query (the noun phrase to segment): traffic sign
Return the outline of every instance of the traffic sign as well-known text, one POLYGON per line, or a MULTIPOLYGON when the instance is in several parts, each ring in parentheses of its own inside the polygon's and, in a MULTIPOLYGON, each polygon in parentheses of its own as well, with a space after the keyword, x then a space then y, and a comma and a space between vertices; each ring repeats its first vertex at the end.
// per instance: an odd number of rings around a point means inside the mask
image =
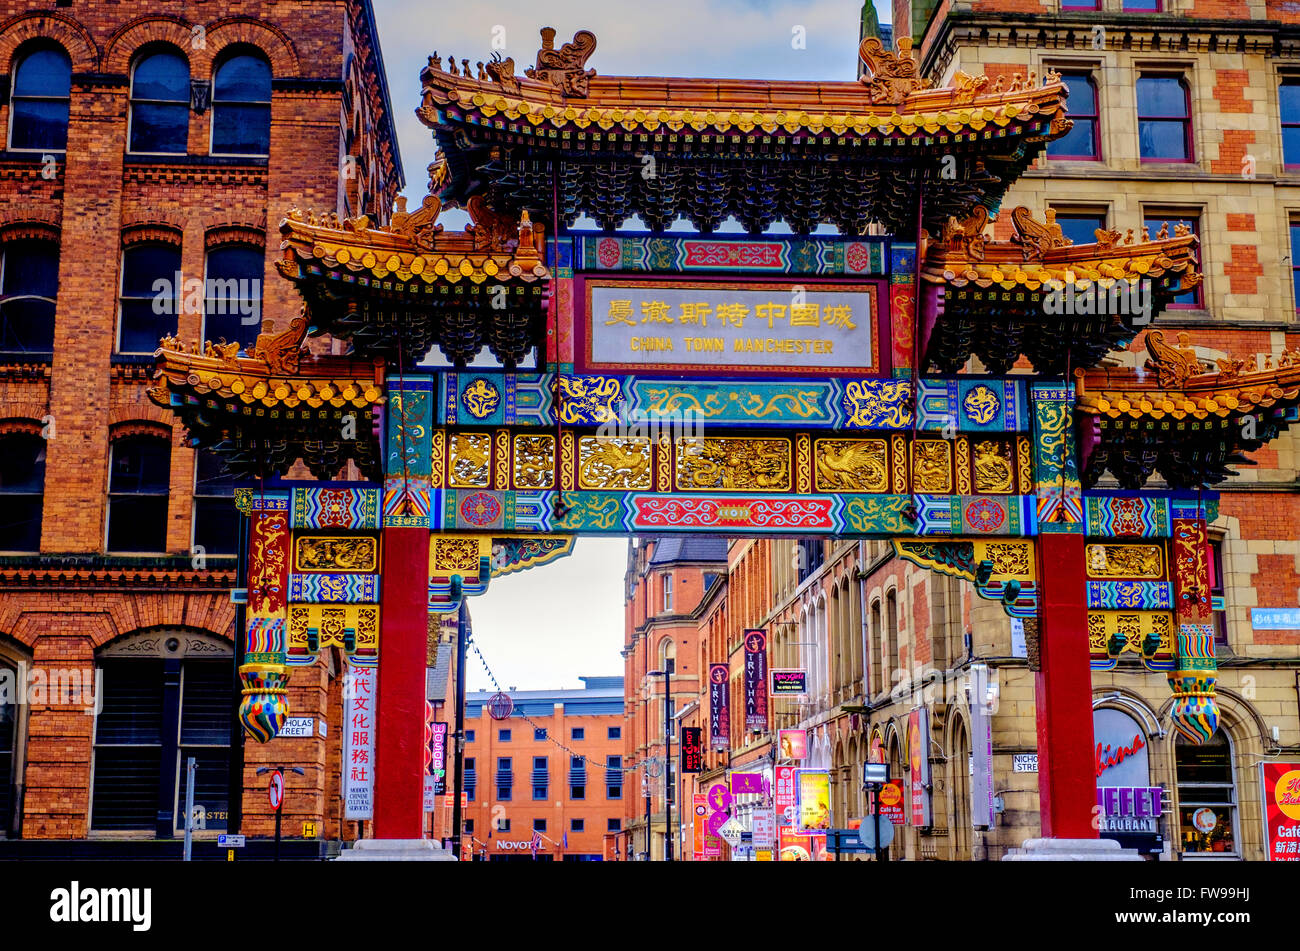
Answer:
POLYGON ((303 822, 303 838, 315 838, 317 835, 317 824, 315 821, 307 820, 303 822))
POLYGON ((277 769, 271 773, 268 789, 268 797, 272 810, 278 811, 281 807, 283 802, 284 784, 284 779, 282 771, 277 769))
POLYGON ((245 847, 245 836, 241 834, 219 834, 217 840, 218 848, 240 848, 245 847))
MULTIPOLYGON (((877 823, 873 821, 864 821, 858 830, 854 830, 865 851, 876 851, 875 833, 877 823)), ((892 843, 895 833, 893 822, 885 823, 879 823, 880 828, 881 848, 886 848, 892 843)), ((842 851, 848 849, 842 845, 842 851)))

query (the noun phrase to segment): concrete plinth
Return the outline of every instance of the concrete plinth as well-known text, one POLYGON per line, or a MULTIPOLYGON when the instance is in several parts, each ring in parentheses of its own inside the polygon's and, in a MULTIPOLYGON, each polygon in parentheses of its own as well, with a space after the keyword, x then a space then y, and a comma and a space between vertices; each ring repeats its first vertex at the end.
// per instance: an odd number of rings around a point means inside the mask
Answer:
POLYGON ((1117 841, 1110 839, 1069 839, 1038 838, 1025 840, 1021 848, 1008 850, 1001 861, 1054 861, 1119 862, 1144 861, 1137 850, 1123 848, 1117 841))
POLYGON ((451 851, 428 839, 363 839, 354 843, 352 848, 342 850, 335 861, 457 861, 451 851))

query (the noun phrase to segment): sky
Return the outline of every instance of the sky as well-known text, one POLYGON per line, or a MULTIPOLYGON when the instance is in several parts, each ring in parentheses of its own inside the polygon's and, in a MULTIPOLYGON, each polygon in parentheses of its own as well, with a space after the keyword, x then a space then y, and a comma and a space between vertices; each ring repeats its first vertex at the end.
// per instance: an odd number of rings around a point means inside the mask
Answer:
MULTIPOLYGON (((597 47, 587 66, 599 74, 819 80, 852 79, 856 74, 861 0, 664 0, 631 3, 626 0, 497 0, 461 5, 453 11, 429 0, 373 0, 407 184, 408 207, 418 207, 427 186, 426 168, 436 151, 431 133, 413 115, 420 98, 419 74, 430 54, 485 62, 496 47, 515 60, 517 74, 534 64, 542 26, 555 27, 557 47, 583 28, 596 34, 597 47)), ((494 580, 485 594, 470 600, 475 640, 502 688, 551 689, 582 687, 579 676, 622 675, 623 604, 622 583, 626 560, 626 539, 579 538, 571 555, 547 565, 494 580)), ((468 690, 492 688, 479 658, 471 650, 467 665, 468 690)), ((440 219, 448 228, 457 229, 468 219, 453 211, 440 219)), ((876 0, 879 22, 890 23, 890 3, 876 0)))

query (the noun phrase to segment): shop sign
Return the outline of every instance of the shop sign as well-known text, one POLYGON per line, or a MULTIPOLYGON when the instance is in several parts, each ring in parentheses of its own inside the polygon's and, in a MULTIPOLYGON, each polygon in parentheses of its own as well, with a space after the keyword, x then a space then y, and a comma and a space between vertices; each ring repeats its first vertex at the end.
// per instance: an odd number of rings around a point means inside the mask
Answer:
POLYGON ((779 730, 779 755, 780 759, 801 760, 807 757, 807 730, 779 730))
POLYGON ((736 795, 745 794, 762 794, 764 790, 764 777, 762 773, 746 772, 735 772, 730 774, 731 792, 736 795))
POLYGON ((797 834, 812 834, 823 833, 831 827, 830 804, 830 777, 828 772, 816 770, 797 770, 798 805, 796 829, 797 834))
POLYGON ((729 748, 729 666, 725 664, 712 664, 709 669, 710 727, 710 743, 712 748, 716 750, 729 748))
POLYGON ((697 793, 692 796, 693 810, 693 856, 696 861, 702 860, 705 855, 704 837, 705 833, 705 825, 708 813, 708 798, 706 794, 697 793))
POLYGON ((792 766, 776 766, 775 771, 775 805, 778 812, 797 805, 798 797, 796 784, 798 769, 792 766))
POLYGON ((751 823, 753 844, 756 849, 763 849, 770 850, 774 844, 775 834, 775 816, 770 811, 760 810, 753 815, 751 823))
POLYGON ((803 669, 775 669, 771 670, 771 691, 774 696, 791 697, 802 697, 807 695, 807 671, 803 669))
POLYGON ((746 730, 757 732, 766 732, 768 728, 767 693, 766 687, 767 675, 767 640, 765 632, 760 629, 749 629, 745 631, 744 650, 744 677, 746 730))
POLYGON ((906 821, 903 804, 903 790, 901 780, 893 780, 883 784, 878 795, 879 813, 881 817, 890 819, 894 824, 902 824, 906 821))
POLYGON ((1100 830, 1102 832, 1158 834, 1158 823, 1162 807, 1162 787, 1123 787, 1107 786, 1097 788, 1097 804, 1102 824, 1100 830))
POLYGON ((1266 763, 1260 763, 1267 851, 1267 858, 1271 861, 1300 861, 1300 763, 1266 763))
POLYGON ((682 727, 680 748, 681 752, 681 773, 686 774, 695 774, 700 772, 702 767, 702 728, 696 727, 682 727))
POLYGON ((918 708, 911 711, 908 723, 908 744, 910 775, 911 804, 910 814, 911 824, 916 827, 928 827, 931 823, 930 774, 929 750, 930 745, 929 717, 927 708, 918 708))

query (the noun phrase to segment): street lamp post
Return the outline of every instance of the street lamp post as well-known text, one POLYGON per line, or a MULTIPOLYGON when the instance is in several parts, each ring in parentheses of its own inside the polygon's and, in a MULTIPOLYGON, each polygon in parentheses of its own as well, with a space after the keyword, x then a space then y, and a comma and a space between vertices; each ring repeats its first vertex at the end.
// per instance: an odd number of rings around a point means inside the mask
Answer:
MULTIPOLYGON (((664 766, 665 784, 664 788, 665 810, 665 861, 674 861, 673 836, 671 832, 672 765, 670 732, 671 724, 671 678, 673 662, 670 658, 665 660, 665 668, 662 672, 657 670, 647 672, 647 676, 665 676, 664 711, 664 766)), ((649 823, 649 798, 647 794, 647 827, 649 823)), ((647 832, 647 849, 650 836, 647 832)))

